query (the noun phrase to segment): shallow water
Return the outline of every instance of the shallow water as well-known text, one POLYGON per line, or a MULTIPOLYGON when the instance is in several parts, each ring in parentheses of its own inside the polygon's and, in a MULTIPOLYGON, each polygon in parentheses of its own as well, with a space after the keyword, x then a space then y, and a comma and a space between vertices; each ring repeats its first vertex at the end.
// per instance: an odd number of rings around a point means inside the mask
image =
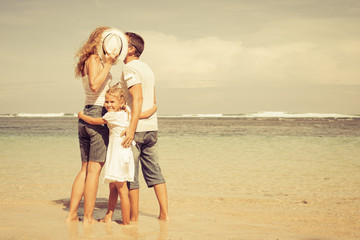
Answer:
MULTIPOLYGON (((350 236, 346 239, 351 239, 350 227, 359 223, 360 207, 360 120, 328 119, 252 119, 196 118, 159 118, 159 146, 160 164, 167 182, 170 211, 175 221, 184 222, 192 220, 199 230, 203 226, 200 220, 210 221, 231 216, 233 227, 244 226, 244 217, 253 224, 265 224, 259 216, 267 216, 278 221, 282 219, 273 215, 274 211, 286 221, 297 221, 302 224, 301 212, 312 216, 311 221, 307 223, 311 228, 313 221, 325 221, 328 227, 333 228, 336 224, 340 224, 341 229, 337 231, 350 236), (302 209, 305 205, 313 208, 302 209), (185 212, 180 208, 188 208, 185 212)), ((0 160, 2 164, 0 171, 0 203, 11 203, 48 202, 66 205, 70 196, 71 185, 80 167, 77 133, 77 119, 72 117, 54 118, 16 118, 0 118, 0 160)), ((155 195, 142 182, 140 208, 144 216, 156 216, 158 210, 155 195)), ((108 186, 100 184, 98 195, 98 207, 102 213, 95 211, 98 216, 105 213, 108 194, 108 186)), ((237 239, 238 230, 227 231, 223 229, 228 239, 237 239)), ((218 236, 214 230, 209 232, 208 239, 216 239, 218 236)), ((202 234, 192 229, 189 236, 198 237, 202 234)), ((321 225, 318 230, 325 227, 321 225)), ((232 226, 228 221, 227 226, 232 226)))

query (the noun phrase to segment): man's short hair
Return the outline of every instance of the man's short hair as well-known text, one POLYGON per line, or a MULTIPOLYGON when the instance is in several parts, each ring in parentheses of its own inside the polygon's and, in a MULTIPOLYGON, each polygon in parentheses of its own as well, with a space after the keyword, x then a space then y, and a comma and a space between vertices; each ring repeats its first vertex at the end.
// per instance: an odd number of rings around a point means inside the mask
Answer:
POLYGON ((125 35, 128 36, 129 40, 128 44, 131 45, 135 48, 135 55, 136 57, 140 57, 144 49, 144 42, 143 38, 139 35, 135 33, 131 32, 126 32, 125 35))

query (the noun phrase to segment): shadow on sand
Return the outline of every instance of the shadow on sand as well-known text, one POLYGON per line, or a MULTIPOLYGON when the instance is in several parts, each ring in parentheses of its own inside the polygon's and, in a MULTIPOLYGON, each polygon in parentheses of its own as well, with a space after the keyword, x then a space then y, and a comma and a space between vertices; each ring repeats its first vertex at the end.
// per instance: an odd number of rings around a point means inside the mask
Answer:
MULTIPOLYGON (((97 198, 95 203, 94 214, 94 219, 101 219, 106 215, 108 206, 108 199, 106 198, 97 198)), ((52 203, 56 204, 60 204, 63 206, 63 210, 69 212, 70 202, 70 198, 63 198, 65 199, 52 200, 52 203)), ((120 220, 114 220, 115 222, 120 223, 121 223, 121 208, 120 201, 118 201, 115 209, 115 213, 114 217, 120 216, 120 220)), ((84 214, 84 204, 83 199, 80 203, 78 210, 78 216, 79 216, 81 220, 84 214)), ((147 213, 139 211, 139 215, 141 216, 145 216, 155 218, 159 217, 156 215, 147 213)))

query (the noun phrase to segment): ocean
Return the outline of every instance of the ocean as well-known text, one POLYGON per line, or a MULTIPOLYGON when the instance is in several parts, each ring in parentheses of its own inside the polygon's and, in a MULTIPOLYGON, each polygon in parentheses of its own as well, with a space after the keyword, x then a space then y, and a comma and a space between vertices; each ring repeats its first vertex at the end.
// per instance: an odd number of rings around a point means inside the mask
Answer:
MULTIPOLYGON (((167 182, 171 222, 165 233, 163 229, 155 231, 146 222, 154 222, 159 211, 155 196, 142 180, 140 191, 140 221, 136 237, 130 234, 125 239, 173 239, 279 239, 313 239, 360 239, 360 230, 355 230, 360 224, 360 116, 293 116, 275 116, 271 115, 232 116, 216 115, 166 116, 159 118, 159 148, 160 164, 167 182)), ((59 219, 66 218, 72 183, 81 165, 77 134, 77 118, 72 116, 52 117, 0 117, 0 192, 0 202, 4 208, 37 205, 54 207, 59 219)), ((52 239, 32 229, 21 233, 14 230, 15 221, 7 221, 8 215, 2 212, 0 236, 16 236, 25 239, 52 239)), ((108 186, 100 183, 94 217, 102 218, 106 212, 108 186)), ((95 231, 92 236, 98 236, 116 237, 120 230, 114 230, 109 236, 101 230, 95 231)), ((116 219, 121 218, 120 210, 116 210, 116 219)))

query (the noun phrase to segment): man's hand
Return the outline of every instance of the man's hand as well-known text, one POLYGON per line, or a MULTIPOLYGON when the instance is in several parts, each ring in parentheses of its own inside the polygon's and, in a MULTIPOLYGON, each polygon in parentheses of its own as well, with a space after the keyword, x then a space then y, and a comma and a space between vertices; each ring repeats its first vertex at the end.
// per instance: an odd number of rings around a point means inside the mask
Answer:
POLYGON ((78 119, 82 119, 81 118, 84 114, 82 110, 81 112, 78 112, 78 119))
POLYGON ((131 146, 129 145, 131 145, 134 138, 135 132, 128 128, 122 132, 120 136, 125 136, 125 137, 121 144, 124 148, 127 148, 131 146))

